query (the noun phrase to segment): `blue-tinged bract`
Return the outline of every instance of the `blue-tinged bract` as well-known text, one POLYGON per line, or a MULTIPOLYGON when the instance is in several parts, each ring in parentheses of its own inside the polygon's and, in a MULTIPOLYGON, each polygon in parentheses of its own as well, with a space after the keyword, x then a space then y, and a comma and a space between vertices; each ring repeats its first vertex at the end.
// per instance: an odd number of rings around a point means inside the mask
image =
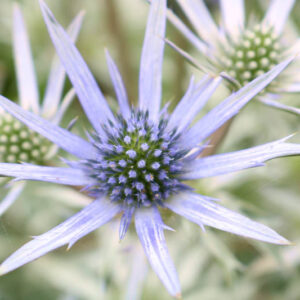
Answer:
POLYGON ((136 231, 150 264, 171 295, 180 296, 180 286, 176 270, 168 251, 163 231, 171 228, 164 224, 160 214, 160 209, 168 209, 201 226, 207 225, 239 235, 276 244, 288 244, 288 241, 269 228, 221 206, 208 197, 194 193, 184 181, 225 174, 243 169, 260 166, 266 161, 277 157, 300 154, 300 145, 287 143, 285 139, 245 150, 217 155, 206 158, 199 157, 207 142, 208 137, 236 114, 245 105, 268 85, 289 65, 293 58, 287 59, 251 82, 227 98, 193 125, 193 120, 221 82, 221 78, 207 75, 198 83, 192 79, 187 91, 174 111, 169 115, 165 108, 161 109, 161 80, 166 19, 166 0, 152 0, 147 26, 140 67, 138 107, 134 108, 129 105, 125 88, 117 67, 107 51, 107 60, 120 108, 120 113, 116 114, 112 112, 88 67, 66 32, 57 22, 45 3, 40 0, 42 11, 49 32, 58 54, 74 87, 82 106, 94 129, 87 141, 31 112, 27 111, 0 95, 0 106, 33 130, 44 136, 66 151, 78 157, 78 161, 66 161, 69 167, 51 167, 2 163, 0 167, 0 174, 4 176, 12 176, 19 180, 38 180, 85 187, 95 199, 79 212, 51 230, 35 238, 23 246, 4 261, 0 267, 0 274, 5 274, 65 244, 70 248, 77 240, 103 225, 122 212, 119 237, 123 238, 133 218, 135 222, 136 231))
MULTIPOLYGON (((291 55, 295 55, 299 53, 299 40, 291 41, 290 37, 285 34, 284 27, 290 12, 295 2, 294 0, 283 1, 279 0, 272 0, 263 20, 258 21, 256 17, 252 18, 248 18, 245 14, 244 0, 220 0, 221 16, 220 27, 215 23, 206 6, 203 0, 177 0, 177 1, 190 22, 196 33, 195 34, 170 10, 168 14, 169 19, 182 33, 199 51, 202 59, 198 66, 211 70, 215 73, 226 72, 229 79, 226 83, 230 89, 236 89, 236 86, 244 86, 248 83, 271 69, 276 65, 291 55), (246 24, 246 19, 250 20, 246 24)), ((295 71, 299 66, 299 61, 293 65, 267 87, 257 98, 260 102, 273 107, 293 113, 300 114, 300 109, 288 106, 282 103, 278 102, 278 96, 283 93, 300 92, 300 78, 295 71)), ((196 60, 171 43, 169 44, 179 51, 189 60, 194 64, 196 60)))
MULTIPOLYGON (((29 39, 21 11, 18 5, 14 3, 13 14, 13 49, 18 91, 18 102, 23 109, 33 112, 45 118, 55 124, 59 124, 66 110, 74 98, 74 93, 72 90, 63 97, 62 97, 65 78, 65 72, 57 57, 54 56, 44 97, 40 104, 38 88, 33 60, 30 47, 29 39)), ((57 152, 57 146, 52 144, 41 135, 31 130, 18 120, 15 119, 1 109, 0 114, 0 161, 7 163, 27 163, 47 165, 57 152)), ((0 203, 0 216, 14 203, 24 186, 24 184, 13 184, 6 196, 0 203)), ((75 41, 79 32, 82 20, 81 14, 70 24, 69 31, 71 38, 75 41)))

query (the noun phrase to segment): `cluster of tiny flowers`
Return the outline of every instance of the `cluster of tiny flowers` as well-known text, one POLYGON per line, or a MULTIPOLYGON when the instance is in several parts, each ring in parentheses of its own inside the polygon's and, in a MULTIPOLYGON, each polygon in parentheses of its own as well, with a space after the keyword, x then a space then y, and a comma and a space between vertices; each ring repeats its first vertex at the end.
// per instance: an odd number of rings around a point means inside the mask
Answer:
POLYGON ((108 195, 112 201, 122 202, 126 205, 139 207, 142 206, 148 206, 155 202, 160 205, 163 205, 162 201, 170 196, 170 194, 188 188, 175 177, 180 173, 182 166, 180 160, 187 152, 178 149, 176 146, 179 136, 174 129, 171 133, 166 131, 167 122, 165 119, 161 119, 158 125, 153 123, 149 118, 147 113, 138 111, 132 113, 130 118, 126 120, 122 117, 118 115, 118 125, 111 123, 110 127, 106 126, 104 128, 108 139, 105 141, 98 137, 95 138, 94 142, 99 151, 99 159, 96 161, 89 161, 84 163, 89 167, 90 172, 90 176, 97 180, 97 184, 91 189, 92 193, 108 195))
POLYGON ((283 50, 279 42, 279 36, 274 32, 273 28, 261 25, 256 25, 252 30, 248 29, 243 32, 237 42, 230 41, 228 49, 227 47, 221 61, 221 66, 222 70, 226 70, 229 75, 237 80, 241 85, 245 85, 259 76, 267 72, 280 62, 280 56, 283 50))
POLYGON ((1 162, 14 163, 26 162, 29 163, 40 164, 44 162, 45 157, 49 150, 50 144, 48 141, 37 133, 31 130, 26 126, 22 123, 15 119, 8 113, 1 112, 0 117, 0 158, 1 162))

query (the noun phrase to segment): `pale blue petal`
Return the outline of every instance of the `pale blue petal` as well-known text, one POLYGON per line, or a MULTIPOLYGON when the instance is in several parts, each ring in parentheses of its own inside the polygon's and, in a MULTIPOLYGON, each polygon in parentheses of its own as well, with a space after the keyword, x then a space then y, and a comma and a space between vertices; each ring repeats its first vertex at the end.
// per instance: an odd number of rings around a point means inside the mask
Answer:
POLYGON ((17 83, 19 92, 20 104, 24 109, 34 111, 35 113, 39 113, 39 97, 36 76, 34 68, 33 61, 29 40, 21 11, 18 5, 14 3, 13 16, 13 43, 14 57, 17 79, 17 83))
POLYGON ((200 82, 194 85, 194 79, 192 77, 188 88, 184 96, 174 110, 170 117, 168 124, 168 128, 171 129, 177 127, 178 132, 185 130, 193 120, 207 102, 217 87, 221 83, 222 77, 213 77, 205 74, 200 82))
POLYGON ((287 85, 283 87, 279 87, 275 90, 277 91, 278 89, 278 92, 283 93, 299 93, 300 91, 300 82, 298 81, 296 82, 294 82, 287 85))
POLYGON ((200 52, 206 55, 208 55, 208 49, 207 45, 200 40, 181 20, 170 10, 168 8, 167 12, 167 16, 169 21, 186 37, 200 52))
MULTIPOLYGON (((178 121, 182 119, 182 117, 187 109, 187 104, 192 97, 193 93, 194 93, 196 88, 195 84, 195 80, 194 76, 192 76, 188 87, 184 95, 171 114, 169 118, 168 125, 168 129, 170 130, 175 127, 178 123, 178 121)), ((208 75, 205 75, 202 80, 203 85, 205 85, 208 80, 209 80, 208 75)))
POLYGON ((133 250, 133 253, 131 253, 131 259, 132 261, 130 262, 131 268, 129 277, 128 281, 126 285, 126 291, 123 300, 141 300, 141 296, 143 289, 143 285, 144 285, 146 281, 145 279, 149 269, 148 264, 142 249, 139 247, 135 246, 133 250))
POLYGON ((4 163, 0 163, 0 175, 3 176, 15 177, 18 180, 25 180, 42 181, 55 183, 69 185, 79 186, 83 186, 88 185, 93 183, 93 179, 86 175, 83 171, 79 169, 60 167, 52 167, 40 166, 28 164, 18 164, 4 163))
POLYGON ((295 155, 300 155, 300 144, 285 143, 287 137, 273 142, 243 150, 223 154, 219 154, 197 159, 185 165, 184 170, 184 174, 179 177, 184 180, 189 180, 214 176, 231 173, 237 171, 249 168, 263 166, 266 161, 279 157, 295 155))
MULTIPOLYGON (((292 106, 286 105, 270 98, 266 97, 260 97, 258 100, 262 103, 271 107, 273 107, 277 109, 279 109, 283 111, 289 112, 298 115, 300 115, 300 109, 292 106)), ((297 92, 300 92, 300 84, 299 87, 299 91, 297 92)))
POLYGON ((289 245, 289 241, 284 238, 268 227, 259 223, 253 221, 248 218, 221 206, 203 196, 191 193, 182 193, 175 196, 169 201, 165 205, 174 212, 201 226, 206 225, 222 230, 245 237, 259 240, 275 244, 289 245))
POLYGON ((283 57, 287 57, 291 55, 298 55, 300 51, 300 38, 297 38, 293 44, 294 45, 289 45, 289 47, 283 51, 282 55, 283 57))
POLYGON ((295 2, 295 0, 272 0, 270 5, 267 11, 263 21, 263 24, 273 27, 275 31, 277 34, 281 34, 287 19, 293 6, 295 2))
POLYGON ((244 0, 221 0, 220 5, 221 3, 221 10, 223 23, 225 27, 225 29, 229 36, 233 38, 237 38, 244 28, 245 18, 244 0))
POLYGON ((203 0, 176 0, 181 6, 186 15, 192 24, 194 28, 199 35, 206 43, 210 45, 214 44, 218 38, 219 32, 218 34, 218 29, 207 8, 205 5, 203 0))
MULTIPOLYGON (((48 119, 55 117, 57 109, 58 109, 60 100, 62 95, 66 74, 62 64, 56 55, 53 60, 47 84, 45 95, 43 102, 42 111, 42 115, 48 119)), ((68 29, 68 33, 72 41, 75 42, 78 36, 81 27, 84 14, 82 11, 73 21, 70 25, 68 29)))
POLYGON ((176 296, 180 296, 180 286, 179 281, 175 267, 170 257, 167 247, 163 231, 164 231, 165 226, 162 221, 159 213, 156 207, 153 207, 145 209, 138 209, 135 213, 135 222, 136 230, 138 235, 147 257, 152 267, 171 295, 176 296))
POLYGON ((222 81, 222 77, 210 77, 208 82, 207 83, 204 87, 197 88, 197 89, 189 100, 187 104, 187 110, 183 115, 182 113, 181 118, 180 120, 177 124, 178 130, 180 132, 185 130, 191 124, 195 117, 205 105, 222 81))
POLYGON ((131 111, 128 101, 128 98, 125 86, 124 85, 122 78, 116 64, 115 63, 110 55, 108 50, 106 50, 105 53, 109 71, 111 79, 113 83, 118 102, 119 103, 120 111, 122 115, 126 120, 130 117, 131 111))
POLYGON ((41 235, 33 238, 34 239, 23 246, 4 261, 0 267, 0 275, 5 274, 50 252, 58 248, 68 244, 69 248, 78 240, 84 236, 95 230, 109 221, 117 214, 121 211, 120 206, 116 205, 105 199, 95 200, 79 212, 51 230, 41 235))
POLYGON ((215 131, 219 128, 227 121, 237 114, 242 107, 244 106, 262 90, 274 79, 293 61, 294 57, 291 57, 276 66, 268 72, 260 76, 236 92, 231 95, 213 109, 197 122, 186 134, 183 139, 183 143, 188 147, 193 147, 211 135, 215 131))
POLYGON ((133 214, 135 210, 135 207, 129 207, 124 209, 124 212, 121 219, 119 230, 119 237, 120 241, 125 237, 125 233, 126 234, 132 219, 133 214))
POLYGON ((53 124, 54 124, 58 125, 63 117, 69 106, 70 106, 76 95, 74 89, 71 89, 65 96, 62 101, 61 104, 57 110, 55 114, 53 119, 51 120, 53 124))
POLYGON ((150 10, 146 30, 143 46, 140 65, 139 86, 139 106, 141 110, 148 111, 151 119, 156 120, 158 119, 161 102, 162 86, 162 71, 164 48, 164 42, 166 22, 166 0, 157 0, 151 2, 150 10))
POLYGON ((0 216, 4 214, 7 210, 16 200, 23 190, 25 185, 25 182, 17 182, 19 183, 14 183, 14 184, 9 190, 6 196, 1 200, 0 205, 0 216))
POLYGON ((198 69, 200 70, 204 73, 211 73, 210 68, 214 66, 211 66, 208 61, 208 66, 206 66, 203 64, 199 64, 197 60, 190 55, 190 54, 179 47, 174 43, 167 39, 165 39, 166 44, 176 51, 179 54, 188 62, 193 66, 198 69))
POLYGON ((63 149, 72 154, 80 158, 89 159, 95 159, 97 156, 97 151, 95 147, 81 138, 54 124, 30 112, 23 109, 11 101, 0 95, 0 106, 9 113, 35 131, 39 133, 56 144, 63 149))
POLYGON ((64 67, 76 91, 82 106, 84 109, 86 114, 94 128, 96 129, 99 134, 104 134, 102 125, 109 120, 115 123, 115 119, 105 99, 88 67, 84 61, 81 55, 63 28, 59 25, 51 12, 44 2, 45 1, 40 0, 41 7, 45 22, 54 45, 64 67))

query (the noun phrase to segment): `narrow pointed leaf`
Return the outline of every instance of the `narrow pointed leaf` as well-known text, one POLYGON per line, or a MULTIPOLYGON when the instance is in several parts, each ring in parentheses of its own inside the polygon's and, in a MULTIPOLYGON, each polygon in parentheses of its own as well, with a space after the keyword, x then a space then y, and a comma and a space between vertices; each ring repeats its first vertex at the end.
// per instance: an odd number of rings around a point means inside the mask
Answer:
MULTIPOLYGON (((43 99, 42 115, 49 119, 55 117, 58 106, 59 108, 59 103, 62 95, 66 74, 65 70, 58 57, 56 55, 53 59, 48 81, 47 84, 44 100, 43 99)), ((83 12, 80 12, 70 25, 68 29, 68 33, 72 41, 74 42, 76 41, 81 27, 84 14, 83 12)))
POLYGON ((23 109, 11 101, 0 95, 0 106, 9 113, 33 130, 39 133, 66 151, 80 158, 91 159, 95 159, 97 156, 97 152, 94 146, 79 137, 56 125, 30 112, 23 109))
POLYGON ((4 163, 0 163, 0 175, 4 176, 15 177, 19 180, 30 180, 51 182, 61 184, 80 186, 89 185, 94 181, 81 170, 72 168, 54 167, 39 166, 28 164, 18 164, 4 163))
MULTIPOLYGON (((291 113, 298 115, 300 115, 300 108, 298 108, 284 104, 270 98, 264 97, 260 97, 258 100, 265 105, 267 105, 267 106, 282 110, 283 111, 291 113)), ((296 92, 300 92, 300 84, 299 86, 299 91, 296 92)))
POLYGON ((244 169, 262 166, 267 161, 275 158, 300 154, 300 145, 298 144, 285 143, 286 138, 280 140, 244 150, 229 153, 213 155, 208 157, 200 158, 185 165, 184 174, 180 175, 181 179, 189 180, 214 176, 230 173, 244 169))
POLYGON ((173 12, 169 9, 167 11, 167 16, 169 21, 186 37, 200 52, 207 55, 208 54, 208 49, 207 45, 200 40, 199 37, 194 34, 173 12))
POLYGON ((245 18, 244 5, 244 0, 221 0, 220 5, 221 3, 221 8, 222 18, 224 23, 225 29, 231 38, 232 37, 237 37, 240 32, 244 29, 245 18))
POLYGON ((11 271, 42 256, 51 251, 68 244, 71 245, 84 236, 95 230, 109 221, 117 214, 121 211, 120 207, 104 199, 99 200, 95 200, 79 212, 51 230, 41 235, 36 237, 31 241, 24 245, 4 261, 0 267, 0 276, 11 271))
POLYGON ((255 239, 275 244, 289 245, 289 241, 284 238, 274 231, 266 226, 253 221, 248 218, 221 206, 203 196, 191 193, 182 193, 175 196, 165 204, 169 209, 191 221, 201 226, 204 224, 218 229, 249 238, 255 239))
POLYGON ((287 19, 293 6, 295 2, 295 0, 284 0, 286 1, 278 0, 272 0, 268 10, 267 11, 263 21, 263 24, 273 27, 275 31, 277 34, 281 34, 287 19))
POLYGON ((124 208, 124 212, 121 219, 119 230, 119 237, 120 241, 124 238, 130 225, 135 208, 134 207, 130 207, 125 209, 124 208))
POLYGON ((151 2, 150 10, 146 30, 143 46, 140 65, 139 88, 139 106, 141 110, 149 111, 149 116, 154 120, 158 119, 161 102, 162 84, 162 71, 164 48, 164 42, 166 22, 166 0, 157 0, 151 2))
POLYGON ((192 24, 194 28, 201 38, 208 44, 213 44, 218 38, 218 29, 207 8, 203 0, 176 0, 181 6, 186 15, 192 24))
POLYGON ((14 184, 9 190, 6 196, 1 200, 0 205, 0 216, 4 214, 7 210, 16 200, 19 196, 23 190, 25 185, 25 182, 17 182, 19 183, 14 183, 14 184))
POLYGON ((195 117, 201 110, 205 105, 215 91, 222 81, 222 78, 220 77, 213 78, 211 77, 205 87, 198 88, 193 94, 189 101, 188 105, 188 109, 185 114, 180 115, 185 117, 181 119, 177 126, 178 126, 178 130, 181 131, 185 130, 191 124, 195 117))
POLYGON ((180 286, 178 278, 175 267, 170 257, 167 247, 163 231, 164 230, 164 226, 157 208, 153 207, 146 209, 138 209, 135 214, 135 222, 136 230, 138 235, 147 257, 152 267, 171 295, 176 296, 180 296, 180 286))
POLYGON ((40 4, 44 18, 46 24, 53 43, 64 67, 76 91, 82 106, 91 123, 98 133, 103 135, 104 133, 101 123, 102 124, 110 120, 115 123, 115 119, 107 103, 94 78, 79 52, 68 35, 57 21, 52 13, 46 5, 44 1, 40 0, 40 4))
POLYGON ((21 11, 18 5, 14 3, 13 18, 13 44, 14 56, 17 79, 18 88, 19 92, 20 104, 24 109, 34 111, 35 113, 39 113, 39 98, 37 82, 34 67, 32 55, 30 47, 29 38, 26 29, 21 11))
POLYGON ((268 72, 260 76, 236 92, 231 95, 213 109, 197 122, 184 137, 184 141, 186 145, 192 147, 196 145, 211 135, 215 131, 219 128, 227 121, 237 114, 241 109, 273 80, 293 61, 294 57, 291 57, 276 66, 268 72))
POLYGON ((128 101, 127 93, 121 76, 116 64, 115 63, 109 53, 107 49, 106 51, 106 58, 109 70, 110 76, 114 86, 115 91, 119 105, 122 116, 126 119, 130 117, 130 107, 128 101))

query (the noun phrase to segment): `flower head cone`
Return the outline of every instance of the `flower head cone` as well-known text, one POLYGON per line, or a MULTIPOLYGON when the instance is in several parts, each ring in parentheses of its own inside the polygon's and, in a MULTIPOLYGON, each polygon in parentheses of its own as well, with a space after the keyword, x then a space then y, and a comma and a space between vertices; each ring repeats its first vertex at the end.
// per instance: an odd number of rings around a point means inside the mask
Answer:
MULTIPOLYGON (((228 77, 227 84, 231 89, 235 85, 244 86, 249 82, 273 68, 277 64, 291 55, 297 55, 299 51, 299 40, 293 41, 291 37, 284 32, 285 23, 294 4, 294 0, 283 1, 277 0, 272 0, 261 22, 254 18, 250 18, 247 24, 243 0, 220 0, 221 16, 220 27, 216 24, 205 5, 203 0, 177 0, 196 33, 192 32, 172 11, 167 12, 169 19, 200 52, 202 59, 198 64, 215 73, 225 72, 228 77)), ((300 109, 283 104, 277 100, 285 93, 300 92, 300 79, 297 70, 300 64, 297 61, 284 72, 256 98, 261 102, 272 107, 298 114, 300 113, 300 109)), ((174 47, 184 55, 189 60, 195 63, 195 60, 182 50, 170 43, 174 47)))
MULTIPOLYGON (((65 76, 65 72, 57 56, 53 59, 45 94, 44 99, 40 102, 36 77, 28 36, 21 11, 18 5, 14 3, 13 16, 13 50, 19 96, 19 104, 23 109, 34 113, 47 119, 55 124, 59 124, 66 110, 74 98, 75 93, 72 89, 61 101, 65 76)), ((1 162, 12 163, 29 163, 46 165, 50 158, 54 156, 57 151, 57 146, 52 144, 42 136, 30 129, 22 123, 14 118, 2 110, 0 112, 0 158, 1 162)), ((24 183, 18 183, 13 185, 7 195, 0 203, 0 215, 4 213, 14 202, 24 187, 24 183)), ((69 28, 69 33, 73 41, 76 40, 82 21, 82 14, 79 14, 74 20, 69 28)))
POLYGON ((0 267, 1 275, 9 272, 59 247, 67 244, 69 249, 79 239, 108 222, 121 213, 119 236, 122 240, 133 218, 136 231, 150 264, 171 295, 180 296, 180 284, 175 268, 168 251, 163 230, 171 228, 164 224, 160 214, 161 210, 168 209, 203 227, 207 225, 246 237, 277 244, 288 244, 289 242, 274 231, 239 214, 231 211, 215 203, 211 198, 194 193, 185 181, 214 176, 263 165, 265 161, 282 156, 300 154, 300 145, 287 143, 285 139, 241 151, 199 158, 208 137, 234 115, 288 66, 292 59, 288 59, 248 84, 243 88, 226 99, 193 125, 193 120, 220 83, 222 78, 206 76, 197 84, 192 78, 187 91, 173 112, 169 115, 165 108, 161 108, 161 75, 163 59, 166 16, 166 0, 155 0, 151 4, 141 58, 139 84, 139 100, 136 108, 129 105, 125 88, 119 72, 108 52, 106 52, 108 67, 119 104, 120 112, 116 114, 112 112, 89 69, 68 35, 58 23, 44 2, 40 2, 45 21, 54 45, 78 96, 82 106, 94 129, 87 141, 52 123, 22 108, 1 96, 0 104, 4 109, 29 127, 80 159, 76 161, 67 161, 68 167, 54 167, 0 163, 0 174, 26 180, 37 180, 69 185, 82 186, 89 191, 94 200, 82 210, 59 225, 30 241, 5 260, 0 267))

